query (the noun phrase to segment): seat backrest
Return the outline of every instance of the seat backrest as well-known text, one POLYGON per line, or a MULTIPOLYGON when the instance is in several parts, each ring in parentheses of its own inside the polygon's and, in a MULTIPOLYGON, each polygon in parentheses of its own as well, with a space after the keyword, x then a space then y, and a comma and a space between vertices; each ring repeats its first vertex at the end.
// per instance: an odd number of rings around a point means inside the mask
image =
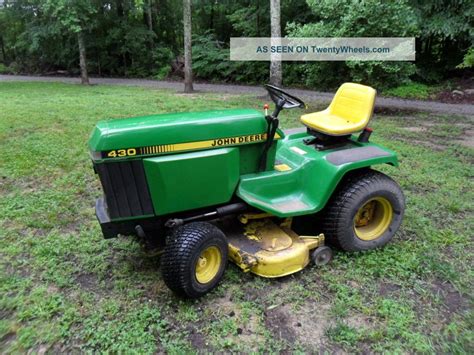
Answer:
POLYGON ((368 86, 354 83, 343 83, 337 91, 329 107, 329 113, 343 118, 351 122, 357 123, 363 121, 368 122, 372 116, 376 94, 376 90, 368 86))

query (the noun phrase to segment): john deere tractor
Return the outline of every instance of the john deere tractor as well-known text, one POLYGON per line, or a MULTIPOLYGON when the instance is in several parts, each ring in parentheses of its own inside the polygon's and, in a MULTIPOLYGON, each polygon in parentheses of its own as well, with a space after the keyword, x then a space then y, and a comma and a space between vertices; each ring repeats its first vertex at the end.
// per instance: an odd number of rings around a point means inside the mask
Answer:
POLYGON ((285 132, 280 129, 278 116, 283 109, 306 108, 302 100, 274 86, 265 85, 275 107, 271 114, 265 104, 263 112, 247 109, 165 114, 98 122, 91 135, 89 145, 94 168, 100 179, 104 195, 96 201, 96 214, 105 239, 123 235, 135 235, 162 245, 161 270, 166 285, 177 294, 192 298, 201 296, 215 287, 221 279, 229 259, 244 271, 268 278, 282 277, 302 270, 311 262, 319 267, 332 260, 332 251, 324 242, 349 252, 362 251, 381 247, 391 240, 401 224, 405 206, 404 197, 399 186, 393 179, 371 168, 380 164, 398 165, 395 152, 369 141, 372 130, 367 127, 373 112, 376 92, 372 87, 351 83, 341 85, 327 110, 300 116, 305 129, 285 132))

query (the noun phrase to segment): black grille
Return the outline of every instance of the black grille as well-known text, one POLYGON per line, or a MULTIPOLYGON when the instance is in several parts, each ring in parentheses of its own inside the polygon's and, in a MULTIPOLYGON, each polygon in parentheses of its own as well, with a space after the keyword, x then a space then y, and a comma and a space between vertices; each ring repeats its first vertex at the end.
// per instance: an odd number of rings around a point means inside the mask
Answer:
POLYGON ((143 164, 141 160, 126 161, 97 164, 96 167, 104 192, 110 218, 112 219, 147 215, 154 214, 152 203, 146 180, 143 164))

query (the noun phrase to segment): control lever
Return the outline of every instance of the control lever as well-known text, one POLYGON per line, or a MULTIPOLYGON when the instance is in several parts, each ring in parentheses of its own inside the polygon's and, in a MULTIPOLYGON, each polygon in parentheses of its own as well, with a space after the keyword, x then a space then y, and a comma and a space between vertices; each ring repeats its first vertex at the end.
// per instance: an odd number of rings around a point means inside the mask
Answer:
POLYGON ((268 115, 268 104, 264 104, 265 114, 265 118, 267 122, 267 139, 265 143, 259 165, 259 171, 265 171, 267 163, 268 152, 273 143, 274 139, 279 123, 277 116, 281 110, 282 106, 280 103, 281 99, 276 106, 274 111, 272 115, 268 115))

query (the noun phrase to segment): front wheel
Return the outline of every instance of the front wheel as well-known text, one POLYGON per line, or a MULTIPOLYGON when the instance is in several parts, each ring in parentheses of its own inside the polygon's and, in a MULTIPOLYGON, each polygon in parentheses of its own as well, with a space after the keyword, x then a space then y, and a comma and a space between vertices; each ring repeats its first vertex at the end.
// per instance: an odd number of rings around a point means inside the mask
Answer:
POLYGON ((164 281, 169 288, 174 292, 179 295, 190 298, 196 298, 201 296, 213 289, 222 278, 227 263, 228 245, 225 236, 221 230, 210 223, 202 222, 194 222, 177 228, 167 240, 167 244, 164 250, 161 266, 164 281))
POLYGON ((338 190, 327 205, 323 223, 323 231, 329 242, 333 242, 344 250, 349 252, 368 250, 384 246, 391 240, 401 224, 405 208, 405 201, 404 196, 398 184, 388 176, 376 171, 369 170, 351 175, 338 190))

